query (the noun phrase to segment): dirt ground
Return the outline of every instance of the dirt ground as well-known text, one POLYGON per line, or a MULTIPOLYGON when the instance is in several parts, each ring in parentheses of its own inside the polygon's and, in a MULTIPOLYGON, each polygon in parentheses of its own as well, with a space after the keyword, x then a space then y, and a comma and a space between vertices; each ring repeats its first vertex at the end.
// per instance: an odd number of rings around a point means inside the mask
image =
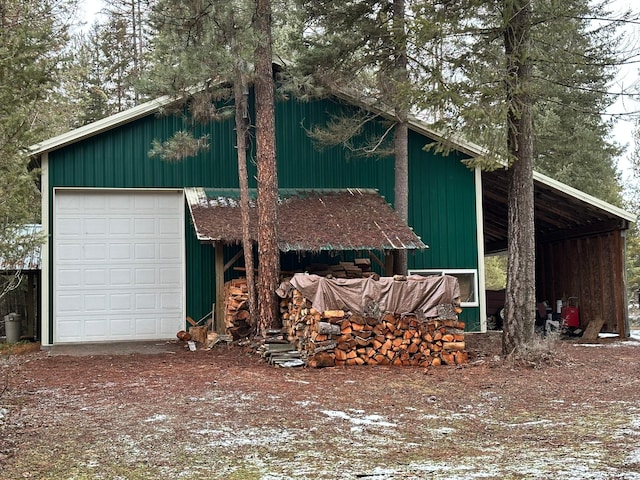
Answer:
POLYGON ((499 359, 499 337, 467 335, 471 360, 465 367, 410 368, 398 367, 359 367, 312 369, 271 367, 239 346, 224 346, 192 352, 177 342, 167 343, 167 352, 90 355, 56 355, 41 351, 0 356, 0 479, 317 479, 525 479, 536 478, 573 479, 640 479, 640 342, 636 339, 601 339, 597 344, 583 345, 567 340, 558 342, 551 355, 541 356, 538 363, 516 364, 499 359))

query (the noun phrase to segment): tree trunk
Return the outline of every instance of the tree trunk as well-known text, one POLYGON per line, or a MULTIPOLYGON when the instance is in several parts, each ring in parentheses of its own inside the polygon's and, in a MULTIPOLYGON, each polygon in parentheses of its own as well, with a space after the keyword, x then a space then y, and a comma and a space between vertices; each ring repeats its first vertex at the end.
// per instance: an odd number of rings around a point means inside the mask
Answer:
MULTIPOLYGON (((405 223, 408 223, 408 199, 409 195, 408 176, 409 171, 408 162, 408 104, 405 94, 409 81, 407 69, 407 44, 405 24, 405 0, 393 0, 393 12, 394 64, 393 95, 395 99, 395 111, 398 124, 395 129, 394 144, 395 164, 394 187, 394 208, 405 223)), ((396 250, 394 256, 394 273, 406 275, 408 267, 407 250, 396 250)))
POLYGON ((255 328, 257 319, 257 303, 254 265, 253 244, 250 235, 249 194, 248 189, 248 177, 246 161, 247 136, 248 126, 247 108, 248 108, 246 95, 248 88, 244 70, 239 56, 234 66, 234 84, 235 116, 237 156, 240 194, 243 248, 247 283, 250 319, 248 323, 255 328))
POLYGON ((271 0, 256 0, 256 31, 260 38, 255 52, 256 66, 255 92, 256 104, 257 183, 258 191, 258 254, 259 258, 258 277, 258 297, 259 315, 258 324, 259 334, 264 335, 267 329, 275 325, 278 305, 275 292, 278 286, 280 266, 279 251, 277 241, 277 208, 278 188, 275 143, 274 89, 271 43, 271 0))
MULTIPOLYGON (((404 120, 396 125, 394 141, 395 161, 394 195, 395 199, 394 204, 395 209, 404 222, 408 223, 408 198, 409 194, 408 179, 408 124, 405 116, 404 120)), ((394 256, 394 274, 406 275, 408 268, 407 250, 396 250, 394 256)))
POLYGON ((508 181, 508 254, 507 279, 502 349, 505 355, 513 354, 532 341, 534 335, 535 311, 535 249, 533 161, 532 102, 529 92, 532 75, 532 65, 530 55, 530 33, 531 21, 530 0, 504 0, 505 33, 504 37, 507 66, 506 97, 508 109, 507 120, 508 150, 513 163, 509 170, 508 181))

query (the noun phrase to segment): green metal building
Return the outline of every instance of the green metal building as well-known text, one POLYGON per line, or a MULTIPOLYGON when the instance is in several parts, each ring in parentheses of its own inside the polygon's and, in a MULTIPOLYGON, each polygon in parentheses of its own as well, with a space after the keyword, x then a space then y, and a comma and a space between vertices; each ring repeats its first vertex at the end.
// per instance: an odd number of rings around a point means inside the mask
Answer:
MULTIPOLYGON (((71 343, 174 338, 176 331, 185 327, 185 317, 200 319, 212 310, 222 277, 215 275, 216 251, 211 244, 198 241, 185 199, 185 187, 238 188, 234 125, 232 121, 215 122, 196 128, 195 135, 208 134, 210 148, 194 157, 171 163, 148 156, 153 140, 165 140, 181 129, 191 128, 181 115, 163 116, 157 112, 172 100, 163 97, 37 144, 31 152, 42 168, 42 204, 43 230, 49 235, 42 254, 42 344, 71 343)), ((410 271, 432 274, 452 274, 458 276, 464 294, 462 319, 470 332, 485 329, 483 266, 486 240, 482 209, 498 207, 483 204, 482 172, 467 168, 464 159, 483 154, 478 147, 462 143, 446 157, 423 148, 439 137, 418 122, 411 123, 409 141, 410 212, 408 224, 429 248, 408 253, 410 271)), ((306 128, 325 122, 329 113, 353 107, 338 99, 302 103, 292 99, 278 102, 276 112, 279 187, 285 189, 374 189, 393 205, 394 158, 358 158, 342 147, 319 149, 307 135, 306 128)), ((536 181, 557 193, 567 189, 540 175, 536 181)), ((228 245, 219 250, 226 263, 237 254, 239 246, 228 245)), ((611 215, 630 221, 627 213, 615 210, 611 215)), ((355 252, 333 252, 337 260, 355 252)), ((250 178, 254 187, 255 166, 250 165, 250 178)), ((596 201, 599 211, 613 209, 596 201)), ((579 201, 591 205, 595 202, 586 196, 579 201)), ((235 273, 228 269, 225 280, 235 273)), ((309 259, 300 255, 300 263, 309 259)))

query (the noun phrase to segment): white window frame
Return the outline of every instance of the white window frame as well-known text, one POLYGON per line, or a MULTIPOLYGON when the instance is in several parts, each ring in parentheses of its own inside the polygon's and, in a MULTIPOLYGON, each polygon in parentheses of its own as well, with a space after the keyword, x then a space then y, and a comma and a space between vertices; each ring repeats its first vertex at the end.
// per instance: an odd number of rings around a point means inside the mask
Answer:
POLYGON ((428 276, 433 275, 450 275, 454 276, 461 275, 472 275, 472 279, 471 286, 473 290, 474 301, 461 301, 461 307, 479 307, 480 305, 479 301, 478 270, 476 269, 413 269, 409 270, 409 274, 428 276))

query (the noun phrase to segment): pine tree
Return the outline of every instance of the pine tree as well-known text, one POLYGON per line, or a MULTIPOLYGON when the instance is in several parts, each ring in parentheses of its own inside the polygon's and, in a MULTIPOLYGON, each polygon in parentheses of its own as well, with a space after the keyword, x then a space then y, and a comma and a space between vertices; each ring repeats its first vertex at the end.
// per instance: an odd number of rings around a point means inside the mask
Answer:
MULTIPOLYGON (((395 0, 391 2, 375 0, 365 0, 347 3, 324 1, 298 0, 297 7, 300 37, 289 32, 292 40, 288 45, 296 65, 288 70, 296 85, 306 78, 310 79, 310 87, 303 81, 302 95, 347 93, 362 103, 386 112, 388 117, 361 111, 351 115, 343 115, 330 118, 326 125, 310 126, 310 135, 320 146, 341 145, 352 151, 354 155, 384 157, 393 155, 395 160, 394 207, 404 221, 408 222, 408 118, 418 90, 410 88, 410 77, 421 69, 418 63, 409 61, 410 40, 407 30, 407 0, 395 0), (360 136, 365 123, 378 123, 382 125, 380 136, 365 139, 360 136)), ((397 251, 394 256, 394 272, 407 274, 407 251, 397 251)))
MULTIPOLYGON (((535 256, 533 217, 533 169, 537 154, 541 157, 540 166, 561 165, 563 160, 557 157, 560 144, 572 136, 566 130, 555 136, 538 126, 548 124, 554 113, 547 108, 560 98, 562 103, 555 111, 557 118, 568 117, 567 112, 578 105, 582 112, 600 116, 603 96, 579 94, 586 91, 595 92, 607 82, 606 67, 615 63, 611 42, 615 45, 614 31, 601 28, 598 35, 588 35, 583 19, 597 17, 602 12, 586 0, 575 0, 561 3, 543 0, 498 0, 490 2, 470 0, 448 4, 423 4, 417 29, 428 46, 438 39, 442 46, 431 83, 437 82, 434 94, 423 107, 435 120, 434 127, 449 133, 461 131, 473 140, 488 147, 490 155, 473 163, 486 168, 507 167, 509 182, 509 243, 508 247, 506 317, 503 339, 504 354, 517 352, 527 345, 533 336, 533 312, 535 308, 534 276, 535 256)), ((583 148, 597 146, 600 158, 611 160, 612 147, 601 137, 583 148)), ((607 132, 598 121, 592 121, 594 138, 607 132)), ((578 152, 582 146, 573 144, 578 152)))
POLYGON ((266 330, 276 324, 278 304, 275 293, 278 286, 280 271, 280 263, 278 243, 278 188, 275 139, 274 87, 272 56, 272 13, 270 0, 256 0, 256 33, 258 41, 255 50, 256 67, 255 86, 256 109, 257 174, 258 188, 258 236, 259 270, 258 274, 259 332, 264 336, 266 330))
MULTIPOLYGON (((40 195, 37 186, 36 172, 29 169, 28 147, 47 135, 45 128, 50 118, 42 116, 51 110, 42 106, 51 99, 58 75, 58 68, 66 35, 66 27, 58 19, 63 17, 67 7, 64 3, 38 0, 0 0, 0 192, 0 257, 10 264, 18 263, 41 239, 30 235, 24 225, 38 223, 40 195)), ((5 286, 0 286, 0 297, 5 291, 5 286)))
MULTIPOLYGON (((242 0, 233 2, 223 1, 202 3, 197 1, 160 1, 152 16, 159 33, 153 40, 154 56, 151 60, 154 67, 148 82, 164 93, 179 94, 188 99, 190 112, 196 122, 207 122, 225 118, 235 111, 239 175, 243 223, 243 243, 252 322, 261 335, 276 322, 277 306, 275 294, 280 274, 277 238, 277 175, 275 159, 275 146, 274 93, 270 38, 271 15, 269 2, 242 0), (253 243, 249 236, 249 207, 245 139, 248 128, 246 121, 246 93, 251 80, 255 85, 256 108, 258 235, 258 292, 254 294, 253 243), (195 93, 194 86, 201 86, 195 93), (255 72, 249 68, 255 64, 255 72)), ((157 144, 154 151, 164 156, 182 157, 184 151, 197 151, 208 139, 196 138, 189 132, 184 132, 163 144, 157 144)))

